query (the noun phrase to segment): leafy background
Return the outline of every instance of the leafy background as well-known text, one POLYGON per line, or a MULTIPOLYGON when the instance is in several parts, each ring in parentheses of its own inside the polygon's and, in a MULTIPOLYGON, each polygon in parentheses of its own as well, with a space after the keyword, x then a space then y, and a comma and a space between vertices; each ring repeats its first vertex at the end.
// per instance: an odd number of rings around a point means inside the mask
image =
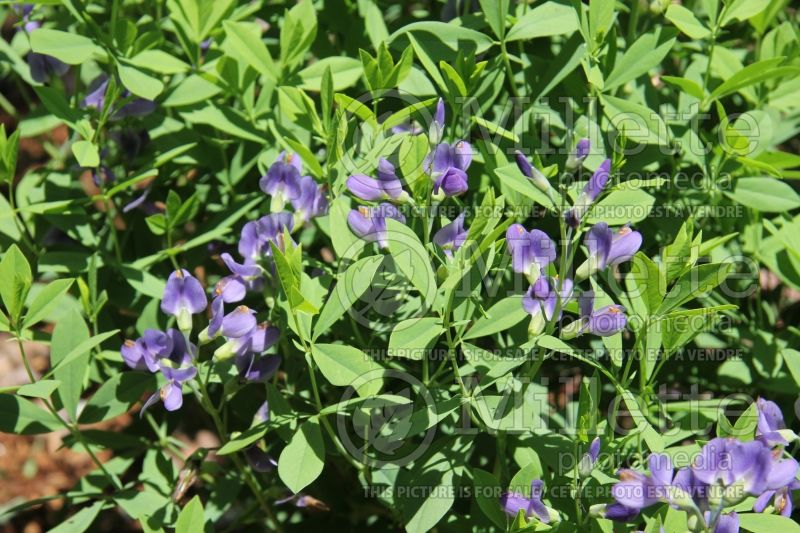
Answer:
MULTIPOLYGON (((217 254, 235 247, 242 224, 267 212, 269 203, 256 184, 282 149, 299 153, 307 172, 327 187, 332 210, 294 236, 303 246, 304 267, 324 271, 317 288, 302 296, 319 309, 355 238, 346 228, 345 178, 359 168, 371 170, 377 155, 403 149, 403 176, 410 182, 424 154, 414 136, 390 136, 390 128, 412 118, 426 125, 439 95, 448 105, 448 137, 469 139, 477 151, 464 206, 502 206, 506 215, 475 230, 492 249, 488 268, 503 268, 498 228, 544 200, 516 170, 510 155, 516 147, 567 146, 573 137, 590 136, 597 150, 586 163, 594 169, 620 140, 635 153, 613 156, 618 175, 605 202, 637 209, 616 223, 634 222, 645 236, 645 255, 675 262, 670 280, 692 270, 699 256, 712 265, 729 261, 728 291, 697 291, 677 305, 709 314, 709 328, 677 338, 638 337, 676 353, 682 347, 735 350, 741 357, 722 362, 673 359, 658 368, 658 383, 679 391, 702 390, 703 416, 714 427, 728 423, 719 399, 729 394, 767 395, 791 414, 800 379, 800 354, 796 351, 800 278, 800 198, 797 193, 800 70, 797 13, 787 0, 652 2, 378 2, 370 0, 281 3, 196 0, 37 3, 33 16, 43 27, 29 33, 20 30, 18 12, 6 5, 0 51, 2 123, 0 234, 4 312, 0 328, 51 347, 35 386, 8 383, 0 398, 0 428, 14 434, 60 430, 38 399, 46 398, 80 424, 114 421, 156 385, 152 376, 123 371, 117 346, 148 328, 168 326, 157 307, 174 260, 211 286, 225 273, 217 254), (108 74, 117 103, 137 96, 158 103, 151 115, 121 119, 80 105, 97 75, 108 74), (44 83, 34 81, 25 57, 31 50, 71 64, 68 73, 44 83), (96 186, 89 171, 101 164, 117 180, 96 186), (146 192, 149 212, 123 208, 146 192), (24 303, 15 292, 20 283, 32 286, 24 303), (711 149, 704 155, 690 148, 702 143, 711 149)), ((65 432, 65 447, 97 450, 125 489, 111 492, 103 476, 87 475, 61 497, 69 504, 36 516, 31 502, 7 501, 3 520, 19 525, 34 516, 50 527, 74 514, 69 530, 104 527, 172 528, 195 532, 201 522, 234 529, 259 521, 253 500, 225 456, 201 463, 204 482, 191 488, 182 508, 170 499, 186 450, 174 432, 195 437, 210 426, 198 405, 187 405, 188 413, 126 419, 123 433, 108 425, 65 432)), ((288 527, 447 529, 488 528, 504 519, 492 503, 473 498, 402 501, 364 499, 360 478, 310 416, 309 378, 302 352, 283 336, 284 379, 266 391, 273 411, 291 421, 270 426, 271 447, 288 466, 256 480, 271 500, 306 484, 331 510, 320 514, 281 509, 288 527)), ((572 376, 571 384, 551 390, 555 412, 549 419, 568 434, 506 439, 487 434, 474 439, 440 436, 414 468, 403 472, 414 483, 490 486, 556 474, 546 465, 584 440, 575 421, 589 400, 568 394, 597 369, 589 362, 566 358, 544 364, 542 376, 572 376)), ((314 358, 326 380, 325 405, 335 405, 345 374, 365 369, 339 368, 342 346, 375 347, 446 346, 433 313, 407 338, 335 317, 314 328, 314 358)), ((517 299, 482 294, 480 285, 464 307, 460 360, 480 371, 480 350, 520 346, 529 340, 517 299)), ((245 432, 264 392, 243 388, 230 400, 228 429, 245 432)), ((682 410, 654 401, 655 378, 631 386, 680 425, 682 410)), ((552 178, 567 155, 537 153, 534 159, 552 178)), ((435 400, 445 403, 458 395, 456 384, 444 379, 435 400)), ((647 448, 680 446, 692 431, 661 444, 651 431, 647 448)), ((657 312, 663 293, 637 306, 643 317, 657 312)), ((535 225, 556 236, 556 222, 542 218, 535 225)), ((418 374, 418 361, 399 363, 418 374)), ((552 343, 547 353, 572 350, 552 343)), ((611 354, 616 346, 592 345, 611 354)), ((607 357, 602 366, 621 370, 607 357)), ((553 506, 571 509, 566 498, 553 506)))

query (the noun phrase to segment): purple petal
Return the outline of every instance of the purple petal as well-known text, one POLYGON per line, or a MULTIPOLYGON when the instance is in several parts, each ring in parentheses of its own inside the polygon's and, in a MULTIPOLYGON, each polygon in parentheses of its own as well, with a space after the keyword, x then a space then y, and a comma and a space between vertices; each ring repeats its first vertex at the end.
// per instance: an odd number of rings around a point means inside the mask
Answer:
POLYGON ((582 192, 588 197, 590 201, 593 201, 597 198, 604 188, 609 178, 611 167, 611 163, 610 159, 605 159, 594 173, 582 192))
POLYGON ((232 273, 245 279, 253 279, 261 276, 262 270, 258 265, 248 264, 241 264, 236 262, 229 253, 223 253, 220 257, 232 273))
POLYGON ((369 241, 373 241, 376 240, 375 228, 374 223, 371 218, 369 208, 361 206, 361 208, 351 210, 348 215, 348 224, 355 235, 369 241))
POLYGON ((356 174, 349 177, 345 183, 349 191, 358 198, 368 201, 375 201, 384 198, 384 192, 379 181, 366 175, 356 174))
POLYGON ((597 267, 600 270, 606 269, 607 259, 612 248, 613 233, 605 222, 601 222, 596 224, 588 231, 585 239, 585 243, 588 249, 590 257, 596 257, 597 267))
POLYGON ((775 490, 767 490, 758 497, 754 503, 753 507, 753 511, 761 514, 770 503, 772 499, 776 492, 775 490))
POLYGON ((628 322, 623 307, 615 305, 609 305, 594 311, 589 317, 586 328, 587 332, 600 336, 609 336, 623 330, 628 322))
POLYGON ((271 326, 267 322, 262 322, 255 327, 250 333, 251 341, 251 349, 256 353, 262 353, 278 342, 280 335, 280 331, 277 327, 271 326))
POLYGON ((183 403, 183 397, 181 385, 179 383, 169 382, 160 390, 160 396, 164 404, 165 409, 169 411, 179 410, 183 403))
POLYGON ((518 150, 514 152, 517 165, 522 174, 529 178, 533 176, 533 168, 531 164, 527 158, 518 150))
POLYGON ((464 193, 468 190, 468 185, 467 174, 462 170, 454 167, 450 167, 435 180, 433 190, 437 195, 440 191, 447 197, 457 196, 464 193))
POLYGON ((613 235, 610 248, 607 254, 606 265, 615 265, 630 260, 640 248, 642 243, 642 235, 637 231, 631 230, 628 226, 624 226, 617 233, 613 235))
POLYGON ((445 108, 444 103, 442 98, 439 98, 436 108, 434 116, 434 122, 441 127, 445 126, 444 125, 445 119, 445 108))
POLYGON ((253 445, 245 450, 244 454, 248 463, 252 469, 258 472, 269 472, 275 469, 278 463, 264 451, 257 446, 253 445))
POLYGON ((245 306, 239 306, 233 311, 225 316, 222 321, 222 332, 224 336, 231 338, 238 338, 244 336, 256 327, 257 322, 254 311, 245 306))
POLYGON ((246 285, 243 279, 238 276, 226 276, 218 281, 215 287, 214 292, 216 296, 220 296, 225 303, 235 303, 244 299, 247 291, 246 285))
POLYGON ((213 299, 211 305, 212 314, 208 329, 208 333, 209 337, 214 337, 221 328, 224 315, 224 301, 221 295, 213 299))
POLYGON ((714 533, 738 533, 740 529, 740 525, 738 516, 736 512, 730 512, 732 513, 721 515, 718 519, 717 525, 714 530, 714 533))
POLYGON ((471 146, 468 142, 462 140, 454 144, 453 151, 453 162, 454 166, 463 171, 466 171, 469 167, 471 163, 473 155, 473 150, 471 146))

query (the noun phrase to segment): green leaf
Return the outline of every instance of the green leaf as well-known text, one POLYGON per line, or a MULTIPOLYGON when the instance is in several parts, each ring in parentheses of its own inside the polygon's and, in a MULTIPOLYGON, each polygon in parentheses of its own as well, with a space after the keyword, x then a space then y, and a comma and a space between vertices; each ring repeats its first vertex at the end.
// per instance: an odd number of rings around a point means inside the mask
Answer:
POLYGON ((753 63, 736 72, 728 78, 712 92, 708 98, 708 103, 747 87, 770 79, 788 76, 798 76, 800 73, 800 67, 787 66, 783 67, 777 66, 785 60, 781 57, 767 59, 753 63))
POLYGON ((324 58, 311 64, 297 74, 302 81, 298 86, 301 90, 320 91, 322 86, 322 81, 325 71, 330 68, 333 82, 333 89, 336 91, 341 91, 350 87, 356 84, 360 78, 363 72, 361 62, 353 58, 341 56, 334 56, 324 58))
POLYGON ((637 252, 632 261, 631 271, 629 275, 634 281, 641 297, 645 303, 650 314, 653 314, 659 307, 666 292, 666 281, 662 273, 657 264, 642 252, 637 252))
POLYGON ((22 386, 17 390, 17 394, 28 397, 43 398, 49 398, 52 394, 59 386, 61 382, 57 380, 41 380, 36 382, 27 384, 22 386))
POLYGON ((575 33, 579 28, 579 23, 576 11, 571 6, 550 1, 537 6, 527 12, 524 16, 520 17, 507 34, 506 41, 527 40, 542 37, 575 33))
POLYGON ((118 70, 122 84, 133 94, 147 100, 154 100, 164 90, 164 84, 159 80, 142 72, 136 68, 122 64, 118 64, 118 70))
POLYGON ((701 23, 689 9, 677 4, 670 4, 664 16, 669 20, 685 34, 694 39, 702 39, 711 34, 711 30, 701 23))
POLYGON ((0 432, 21 435, 25 435, 47 433, 63 427, 54 418, 51 413, 39 407, 34 403, 19 396, 8 394, 0 394, 0 432))
POLYGON ((672 48, 676 40, 674 30, 657 28, 654 32, 645 34, 636 40, 616 63, 613 69, 605 79, 603 89, 609 91, 642 75, 660 64, 672 48))
POLYGON ((651 452, 662 452, 665 447, 664 441, 661 435, 653 427, 642 413, 637 399, 629 390, 622 390, 621 393, 625 404, 635 425, 635 429, 641 432, 646 443, 651 452))
POLYGON ((146 372, 126 371, 114 375, 111 379, 105 381, 88 401, 81 412, 79 419, 79 423, 96 423, 116 417, 128 411, 132 405, 139 401, 145 391, 155 390, 157 383, 155 375, 146 372))
POLYGON ((661 79, 666 82, 679 88, 689 95, 701 100, 705 97, 705 90, 696 82, 687 78, 671 76, 662 76, 661 79))
POLYGON ((499 301, 493 305, 486 311, 485 315, 478 318, 462 338, 465 340, 493 335, 495 333, 507 330, 519 323, 528 316, 522 305, 522 296, 509 296, 499 301))
POLYGON ((705 293, 709 292, 724 281, 732 267, 732 263, 714 263, 700 265, 691 269, 680 277, 673 288, 669 292, 664 299, 656 314, 663 315, 681 305, 705 293))
POLYGON ((316 418, 313 417, 302 423, 280 455, 278 462, 278 471, 280 478, 292 492, 297 493, 309 485, 322 473, 325 457, 325 449, 319 422, 316 418))
POLYGON ((554 206, 553 201, 543 192, 534 186, 531 181, 522 174, 515 163, 510 164, 497 167, 494 171, 501 184, 506 186, 532 200, 536 203, 545 207, 550 208, 554 206))
POLYGON ((18 323, 25 300, 32 283, 32 275, 29 263, 16 244, 12 244, 5 252, 0 263, 0 295, 13 323, 18 323))
POLYGON ((223 47, 228 53, 242 62, 250 66, 269 79, 277 80, 279 76, 279 70, 261 37, 261 30, 256 23, 244 22, 238 22, 227 20, 223 22, 226 37, 223 47))
POLYGON ((195 495, 186 505, 181 511, 175 524, 175 533, 199 533, 205 530, 205 519, 203 506, 199 496, 195 495))
POLYGON ((399 357, 420 360, 428 356, 428 351, 443 332, 441 319, 434 317, 424 317, 422 318, 414 318, 402 321, 396 324, 390 335, 388 349, 388 356, 393 357, 399 357))
POLYGON ((791 519, 780 515, 761 513, 738 513, 740 526, 743 530, 755 533, 773 533, 777 532, 786 533, 796 533, 800 532, 800 525, 791 519))
POLYGON ((437 290, 436 278, 427 252, 417 236, 407 225, 394 219, 386 218, 388 247, 399 269, 419 292, 424 302, 431 302, 437 290))
POLYGON ((734 20, 744 21, 759 14, 770 4, 770 0, 730 0, 727 7, 722 14, 720 22, 720 27, 724 27, 734 20))
POLYGON ((343 273, 339 275, 337 283, 321 311, 314 326, 313 341, 320 335, 328 332, 331 326, 339 320, 366 291, 371 285, 376 272, 384 260, 384 256, 370 256, 359 260, 349 266, 343 273))
POLYGON ((57 526, 49 530, 48 533, 81 533, 88 530, 101 511, 106 502, 105 500, 95 501, 91 506, 85 507, 57 526))
POLYGON ((130 64, 138 68, 149 70, 163 74, 175 74, 187 72, 191 69, 190 65, 170 54, 161 50, 152 49, 141 52, 129 60, 130 64))
POLYGON ((79 165, 86 168, 94 168, 100 165, 100 161, 99 152, 97 146, 90 141, 84 140, 74 142, 71 146, 71 149, 79 165))
POLYGON ((314 344, 312 348, 313 358, 323 376, 332 384, 336 386, 354 386, 360 396, 370 396, 378 393, 384 383, 381 372, 382 367, 367 354, 360 350, 350 346, 338 344, 314 344))
POLYGON ((605 222, 611 225, 620 225, 638 222, 647 218, 655 202, 655 197, 640 189, 631 190, 614 190, 592 208, 586 220, 590 224, 605 222))
POLYGON ((29 327, 44 319, 53 308, 60 303, 62 296, 67 293, 74 280, 72 279, 59 279, 53 281, 38 293, 29 307, 23 322, 23 328, 29 327))
POLYGON ((766 176, 760 177, 743 177, 738 179, 732 192, 724 192, 728 197, 745 206, 764 212, 785 212, 800 207, 800 196, 788 183, 766 176))
POLYGON ((90 340, 90 333, 83 318, 77 310, 73 309, 57 323, 53 332, 51 343, 51 362, 54 368, 53 375, 62 382, 59 392, 60 398, 72 420, 76 420, 78 404, 90 356, 90 351, 94 344, 84 348, 90 340), (72 357, 71 361, 66 360, 67 356, 72 357))
POLYGON ((655 111, 638 103, 606 95, 601 97, 604 104, 603 108, 605 113, 616 129, 628 139, 632 141, 644 144, 653 144, 665 146, 669 145, 669 132, 666 125, 660 115, 655 111))
POLYGON ((34 52, 51 56, 56 58, 67 64, 78 65, 86 62, 94 57, 105 57, 106 53, 89 38, 79 34, 44 28, 33 31, 30 35, 31 48, 34 52))
POLYGON ((493 45, 493 40, 488 36, 475 30, 449 23, 434 21, 423 21, 405 25, 390 36, 389 41, 392 45, 402 43, 407 34, 412 36, 419 43, 424 46, 430 46, 437 50, 442 57, 448 49, 451 52, 457 52, 464 49, 468 42, 474 46, 475 53, 479 54, 484 52, 493 45))
POLYGON ((500 483, 494 475, 488 472, 478 468, 472 468, 473 482, 475 489, 475 499, 482 512, 499 528, 505 529, 507 520, 499 504, 499 500, 494 495, 500 493, 500 483))

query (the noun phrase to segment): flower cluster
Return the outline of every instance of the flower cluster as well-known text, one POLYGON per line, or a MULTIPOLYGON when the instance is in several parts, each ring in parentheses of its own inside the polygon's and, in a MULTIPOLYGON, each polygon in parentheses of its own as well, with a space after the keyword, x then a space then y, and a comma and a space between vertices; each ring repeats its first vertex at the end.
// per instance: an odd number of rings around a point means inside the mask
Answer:
MULTIPOLYGON (((395 205, 413 203, 413 199, 403 188, 403 183, 397 175, 395 166, 387 159, 380 157, 374 177, 361 174, 350 175, 346 182, 347 190, 357 198, 366 202, 380 202, 376 205, 362 205, 352 210, 348 215, 348 224, 354 234, 369 242, 377 242, 382 249, 388 246, 386 219, 393 219, 405 224, 406 218, 395 205)), ((422 165, 431 180, 431 201, 440 202, 449 197, 458 196, 468 191, 468 179, 467 172, 472 160, 472 148, 468 142, 460 140, 451 145, 442 141, 445 118, 444 101, 439 99, 429 132, 430 149, 422 165)), ((443 226, 433 237, 433 242, 440 246, 447 257, 452 258, 453 254, 464 242, 468 233, 464 225, 464 213, 443 226)))
POLYGON ((755 440, 743 441, 730 437, 712 439, 703 447, 690 466, 680 468, 676 472, 669 455, 654 453, 649 456, 649 475, 630 469, 622 469, 619 473, 620 480, 611 490, 616 502, 599 508, 598 512, 607 518, 622 521, 632 520, 643 509, 657 503, 666 503, 687 513, 693 531, 735 532, 739 530, 739 521, 735 512, 725 513, 725 509, 739 504, 748 496, 757 497, 752 509, 756 512, 767 512, 790 516, 792 511, 792 492, 800 488, 797 478, 798 462, 784 453, 784 445, 795 435, 785 429, 782 413, 775 403, 761 399, 757 400, 758 420, 755 440))
MULTIPOLYGON (((547 275, 548 268, 556 259, 556 243, 544 232, 537 229, 527 230, 522 224, 512 224, 506 231, 506 244, 511 255, 513 272, 524 275, 531 285, 523 298, 522 305, 531 316, 530 333, 534 335, 542 333, 549 323, 560 320, 563 308, 575 298, 573 279, 547 275)), ((581 281, 613 265, 617 265, 630 260, 641 247, 643 235, 626 225, 615 232, 604 221, 591 226, 584 240, 588 253, 588 259, 575 271, 575 281, 581 281)), ((606 336, 616 333, 625 328, 627 321, 624 307, 617 305, 609 305, 594 310, 594 292, 584 291, 578 296, 580 318, 562 329, 561 336, 566 339, 585 333, 606 336)), ((572 227, 579 227, 577 222, 601 192, 607 181, 610 168, 610 160, 606 160, 592 177, 575 204, 564 215, 572 227)), ((517 164, 523 174, 531 179, 536 187, 549 194, 552 189, 546 178, 521 153, 517 153, 517 164)), ((568 168, 574 169, 582 163, 588 153, 589 147, 588 140, 582 139, 568 162, 568 168)))

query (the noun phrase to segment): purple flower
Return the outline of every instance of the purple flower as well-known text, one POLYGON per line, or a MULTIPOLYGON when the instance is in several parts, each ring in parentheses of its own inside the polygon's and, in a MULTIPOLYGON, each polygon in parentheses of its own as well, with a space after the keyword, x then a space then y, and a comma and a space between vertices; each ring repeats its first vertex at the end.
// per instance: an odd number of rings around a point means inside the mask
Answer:
POLYGON ((681 507, 692 506, 691 499, 685 492, 673 484, 674 472, 672 464, 668 455, 655 453, 650 455, 649 460, 650 476, 631 469, 621 469, 618 473, 620 481, 613 486, 611 492, 617 503, 627 508, 640 510, 659 502, 667 502, 681 507))
POLYGON ((545 176, 536 168, 528 160, 518 149, 515 153, 516 163, 522 174, 531 179, 531 182, 540 190, 546 193, 552 201, 551 185, 545 176))
POLYGON ((238 338, 247 335, 252 329, 256 327, 257 321, 255 317, 255 312, 246 306, 242 305, 237 307, 231 312, 224 316, 222 320, 221 329, 223 335, 230 338, 238 338))
POLYGON ((582 477, 588 477, 591 473, 598 458, 600 450, 601 442, 600 437, 596 437, 591 443, 587 452, 583 455, 579 464, 579 472, 582 477))
POLYGON ((786 428, 783 416, 781 410, 777 404, 771 401, 762 398, 758 398, 756 404, 758 415, 758 420, 756 434, 756 438, 760 440, 771 447, 777 445, 784 445, 788 443, 786 439, 779 433, 786 428))
POLYGON ((459 195, 465 192, 468 188, 468 178, 466 172, 471 163, 472 157, 472 147, 465 141, 458 141, 452 146, 447 143, 438 144, 433 153, 428 156, 424 164, 429 173, 434 181, 433 190, 434 195, 441 198, 459 195))
POLYGON ((357 209, 352 209, 348 215, 348 224, 355 235, 369 242, 377 242, 382 249, 388 246, 388 237, 387 232, 386 219, 389 218, 405 223, 405 218, 396 207, 388 203, 382 203, 377 206, 373 207, 362 206, 357 209))
POLYGON ((51 78, 60 76, 66 73, 69 69, 69 65, 51 56, 34 52, 30 52, 27 57, 27 61, 30 68, 31 79, 39 83, 47 83, 51 78))
POLYGON ((433 235, 433 242, 442 247, 445 254, 448 258, 452 257, 454 251, 458 250, 462 246, 466 239, 468 234, 468 230, 464 228, 465 213, 463 211, 455 220, 444 226, 433 235))
POLYGON ((585 240, 586 245, 589 251, 589 256, 576 272, 576 278, 585 279, 598 271, 602 271, 607 267, 628 261, 634 256, 641 246, 643 238, 640 232, 632 230, 628 225, 622 227, 616 232, 612 231, 604 221, 594 225, 587 233, 585 240))
POLYGON ((776 460, 771 449, 760 441, 741 442, 731 438, 715 438, 708 442, 701 450, 692 465, 693 475, 700 481, 710 486, 709 499, 724 501, 728 505, 736 504, 749 494, 756 496, 761 495, 766 490, 777 490, 787 486, 795 479, 799 464, 793 459, 776 460))
POLYGON ((276 355, 268 356, 259 356, 255 354, 249 354, 244 357, 237 358, 236 362, 240 375, 244 381, 251 382, 266 382, 272 377, 282 361, 281 357, 276 355))
POLYGON ((166 379, 166 383, 146 401, 140 412, 140 416, 153 404, 161 400, 168 411, 174 411, 181 408, 183 401, 182 385, 196 376, 197 370, 194 364, 197 348, 186 340, 183 333, 174 329, 170 329, 166 333, 171 342, 171 352, 165 357, 160 358, 157 362, 159 371, 166 379))
POLYGON ((512 264, 515 272, 526 275, 531 283, 535 282, 541 274, 544 268, 556 258, 555 243, 543 232, 535 228, 529 232, 520 224, 512 224, 506 232, 506 243, 512 256, 512 264))
POLYGON ((346 184, 349 191, 357 197, 363 200, 370 201, 376 201, 389 200, 397 203, 401 203, 408 200, 408 194, 403 190, 401 180, 396 176, 395 167, 387 160, 382 157, 379 161, 377 172, 377 179, 361 174, 351 175, 347 180, 346 184))
POLYGON ((308 176, 304 176, 300 178, 299 186, 300 192, 298 197, 291 201, 292 205, 299 220, 306 222, 314 217, 324 215, 328 209, 328 202, 323 191, 312 177, 308 176))
POLYGON ((793 511, 793 492, 800 489, 800 481, 795 479, 786 485, 777 489, 769 489, 764 492, 758 497, 753 506, 753 511, 760 513, 765 511, 771 500, 772 503, 772 511, 785 517, 790 517, 793 511))
POLYGON ((545 276, 540 276, 531 286, 524 296, 522 302, 523 307, 531 316, 531 322, 529 328, 529 332, 534 335, 541 333, 549 321, 553 319, 560 298, 562 308, 572 298, 573 284, 569 278, 560 283, 558 279, 545 276))
POLYGON ((550 515, 548 509, 541 499, 544 485, 542 480, 533 480, 531 483, 531 491, 530 498, 515 492, 508 492, 502 495, 501 500, 501 504, 506 514, 515 519, 521 510, 526 518, 536 517, 542 522, 547 524, 550 520, 550 515))
POLYGON ((428 135, 430 144, 433 145, 440 143, 443 136, 444 125, 445 121, 445 106, 442 98, 439 98, 434 115, 433 120, 430 126, 428 135))
POLYGON ((283 239, 284 229, 293 230, 294 226, 294 220, 292 214, 288 212, 280 212, 267 215, 256 221, 252 221, 245 224, 242 230, 238 248, 240 254, 245 260, 245 264, 257 263, 263 257, 270 257, 272 254, 270 242, 274 243, 282 250, 284 245, 283 239))
POLYGON ((578 297, 579 303, 580 318, 562 329, 561 334, 562 339, 568 339, 587 333, 603 336, 609 336, 623 330, 628 325, 624 307, 617 305, 610 305, 594 310, 594 291, 585 291, 578 297))
POLYGON ((740 524, 738 515, 735 511, 730 513, 719 516, 714 532, 715 533, 738 533, 740 529, 740 524))
POLYGON ((631 508, 618 503, 612 503, 603 506, 600 515, 605 518, 620 522, 629 522, 639 514, 639 509, 631 508))
POLYGON ((245 457, 248 463, 253 470, 263 473, 272 471, 277 467, 278 462, 268 454, 256 445, 254 445, 247 448, 244 452, 245 457))
MULTIPOLYGON (((151 113, 155 109, 156 105, 154 102, 140 98, 134 98, 117 110, 112 112, 110 116, 110 120, 120 120, 127 117, 144 116, 151 113)), ((89 92, 82 102, 82 108, 93 108, 99 111, 103 111, 105 104, 105 96, 108 86, 108 77, 105 75, 101 75, 90 83, 89 92)), ((124 90, 121 95, 123 99, 128 98, 132 95, 128 90, 124 90)))
POLYGON ((285 204, 286 200, 296 200, 301 195, 300 182, 302 169, 300 159, 296 154, 281 152, 276 160, 269 168, 266 175, 259 180, 259 185, 262 190, 273 197, 272 211, 277 211, 281 210, 285 204))
POLYGON ((590 141, 586 137, 579 140, 573 153, 571 153, 567 159, 566 164, 567 169, 574 170, 581 166, 588 155, 590 150, 590 141))
POLYGON ((184 269, 172 273, 167 282, 161 304, 162 311, 177 317, 178 327, 183 331, 190 331, 192 326, 192 315, 204 311, 208 304, 205 292, 200 282, 184 269))
POLYGON ((573 227, 577 227, 583 216, 602 191, 608 181, 611 169, 611 159, 605 159, 592 176, 586 185, 573 206, 565 215, 566 221, 573 227))
POLYGON ((121 349, 122 356, 127 365, 132 369, 141 370, 147 369, 151 372, 156 372, 159 368, 157 362, 160 358, 167 357, 172 350, 172 341, 170 337, 162 331, 151 329, 147 329, 141 337, 135 341, 130 340, 126 340, 121 349))

